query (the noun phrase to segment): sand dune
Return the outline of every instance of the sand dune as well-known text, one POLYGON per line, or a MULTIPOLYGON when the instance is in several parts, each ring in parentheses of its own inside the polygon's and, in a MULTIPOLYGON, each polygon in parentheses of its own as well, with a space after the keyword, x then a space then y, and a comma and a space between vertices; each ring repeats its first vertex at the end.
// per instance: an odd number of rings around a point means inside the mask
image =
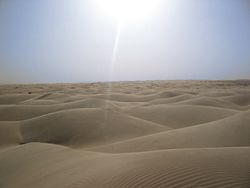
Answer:
POLYGON ((4 95, 0 95, 0 105, 5 104, 16 104, 30 99, 36 96, 38 95, 31 94, 33 95, 29 94, 31 95, 23 94, 13 94, 9 95, 8 94, 4 95))
POLYGON ((161 98, 155 99, 150 101, 151 104, 167 104, 174 103, 187 100, 192 98, 194 97, 196 97, 190 94, 181 94, 183 95, 174 96, 176 97, 166 98, 161 98))
MULTIPOLYGON (((89 98, 91 99, 85 99, 77 101, 63 103, 57 104, 44 105, 38 104, 40 105, 35 105, 36 102, 32 101, 32 104, 9 105, 0 105, 0 120, 3 121, 15 121, 28 119, 54 112, 67 109, 78 108, 94 108, 103 107, 107 105, 111 106, 111 103, 109 103, 101 99, 93 99, 89 98)), ((41 100, 37 100, 35 101, 39 101, 41 100)))
POLYGON ((166 130, 166 127, 161 125, 143 120, 117 112, 111 109, 105 109, 107 110, 93 108, 95 109, 83 109, 65 110, 45 115, 21 122, 20 127, 24 143, 33 142, 44 142, 75 146, 84 145, 82 146, 101 144, 132 138, 157 132, 164 130, 166 130))
POLYGON ((250 146, 250 110, 221 120, 211 122, 189 127, 178 129, 166 131, 150 135, 137 138, 122 142, 115 143, 97 148, 93 148, 90 150, 109 152, 115 153, 124 152, 129 152, 146 151, 166 149, 183 148, 192 148, 215 147, 225 147, 250 146))
POLYGON ((80 84, 60 84, 6 85, 0 86, 0 187, 7 188, 38 187, 36 188, 63 187, 77 188, 84 187, 89 188, 122 187, 130 188, 161 187, 189 188, 202 187, 233 187, 246 188, 250 187, 250 83, 247 79, 236 81, 146 81, 80 84))
POLYGON ((175 97, 181 94, 177 93, 179 92, 163 91, 155 94, 145 95, 125 94, 127 93, 118 94, 120 93, 113 93, 109 94, 99 95, 92 96, 92 97, 106 99, 121 102, 145 102, 150 101, 154 99, 163 98, 168 98, 175 97))
POLYGON ((244 187, 248 187, 250 181, 249 177, 250 173, 250 147, 226 148, 163 150, 137 153, 123 154, 113 154, 93 153, 84 151, 74 150, 56 145, 33 143, 15 147, 1 153, 0 162, 1 186, 4 187, 20 188, 25 187, 36 187, 38 188, 49 187, 124 187, 128 188, 147 187, 244 187))
POLYGON ((12 145, 16 145, 20 143, 21 143, 22 137, 20 133, 19 125, 18 122, 6 122, 0 121, 0 148, 3 147, 7 147, 12 145))
POLYGON ((198 124, 217 120, 234 114, 238 112, 234 110, 216 108, 212 107, 203 106, 185 105, 150 105, 152 106, 138 107, 129 109, 125 111, 127 113, 136 117, 161 124, 166 125, 172 128, 180 128, 184 127, 198 124))
POLYGON ((239 95, 227 96, 229 97, 224 97, 224 99, 234 103, 238 105, 245 106, 249 105, 250 103, 250 98, 249 94, 237 94, 239 95))
POLYGON ((232 109, 236 109, 241 110, 248 109, 241 106, 226 100, 215 98, 207 97, 201 96, 203 97, 199 97, 192 99, 179 102, 179 104, 196 105, 207 106, 218 107, 232 109))

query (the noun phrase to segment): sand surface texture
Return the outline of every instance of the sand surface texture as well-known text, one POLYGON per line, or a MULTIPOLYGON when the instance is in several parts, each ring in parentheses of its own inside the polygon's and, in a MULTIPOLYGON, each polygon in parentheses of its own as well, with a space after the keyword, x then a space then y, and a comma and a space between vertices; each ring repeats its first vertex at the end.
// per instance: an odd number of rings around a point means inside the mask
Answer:
POLYGON ((45 84, 23 85, 0 85, 0 188, 117 188, 121 187, 132 188, 162 187, 171 188, 193 188, 198 187, 215 188, 250 188, 250 81, 244 80, 235 81, 159 81, 99 83, 85 84, 45 84))

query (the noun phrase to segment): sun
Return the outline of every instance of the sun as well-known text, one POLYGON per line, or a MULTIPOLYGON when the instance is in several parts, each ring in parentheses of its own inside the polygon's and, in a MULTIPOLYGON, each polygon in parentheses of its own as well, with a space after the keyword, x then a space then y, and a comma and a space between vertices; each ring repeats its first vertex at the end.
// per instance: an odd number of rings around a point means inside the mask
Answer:
POLYGON ((158 3, 159 3, 159 0, 97 0, 98 6, 105 12, 119 22, 127 22, 136 21, 144 19, 150 15, 155 9, 156 8, 158 3))
POLYGON ((105 13, 116 21, 116 33, 114 37, 114 44, 113 48, 112 53, 109 71, 109 81, 112 81, 115 68, 115 65, 117 64, 116 57, 117 59, 118 49, 119 43, 121 39, 121 36, 122 28, 129 26, 131 24, 127 24, 127 23, 145 20, 150 16, 152 16, 152 14, 159 5, 159 3, 163 0, 94 0, 95 4, 99 7, 98 11, 105 13))

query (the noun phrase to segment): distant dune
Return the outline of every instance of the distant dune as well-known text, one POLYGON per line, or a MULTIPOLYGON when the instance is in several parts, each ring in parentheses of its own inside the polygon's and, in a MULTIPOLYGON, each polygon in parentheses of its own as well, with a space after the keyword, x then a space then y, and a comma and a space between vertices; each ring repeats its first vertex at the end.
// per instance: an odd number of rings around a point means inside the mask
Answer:
POLYGON ((56 187, 65 188, 116 188, 120 187, 133 188, 156 188, 161 187, 177 188, 216 187, 246 188, 250 187, 250 80, 239 80, 235 81, 153 81, 100 83, 82 84, 49 84, 19 85, 0 85, 0 188, 52 188, 56 187))

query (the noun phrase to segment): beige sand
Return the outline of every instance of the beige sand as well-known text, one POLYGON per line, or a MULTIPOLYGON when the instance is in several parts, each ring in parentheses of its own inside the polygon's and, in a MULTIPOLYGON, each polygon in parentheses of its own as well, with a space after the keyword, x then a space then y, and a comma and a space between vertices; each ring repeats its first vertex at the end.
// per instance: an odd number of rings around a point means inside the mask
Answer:
POLYGON ((250 187, 250 81, 244 80, 235 81, 150 81, 81 84, 49 84, 19 85, 0 85, 0 188, 25 188, 29 187, 44 188, 60 187, 85 188, 125 187, 129 188, 160 187, 180 188, 209 187, 237 187, 246 188, 250 187))

